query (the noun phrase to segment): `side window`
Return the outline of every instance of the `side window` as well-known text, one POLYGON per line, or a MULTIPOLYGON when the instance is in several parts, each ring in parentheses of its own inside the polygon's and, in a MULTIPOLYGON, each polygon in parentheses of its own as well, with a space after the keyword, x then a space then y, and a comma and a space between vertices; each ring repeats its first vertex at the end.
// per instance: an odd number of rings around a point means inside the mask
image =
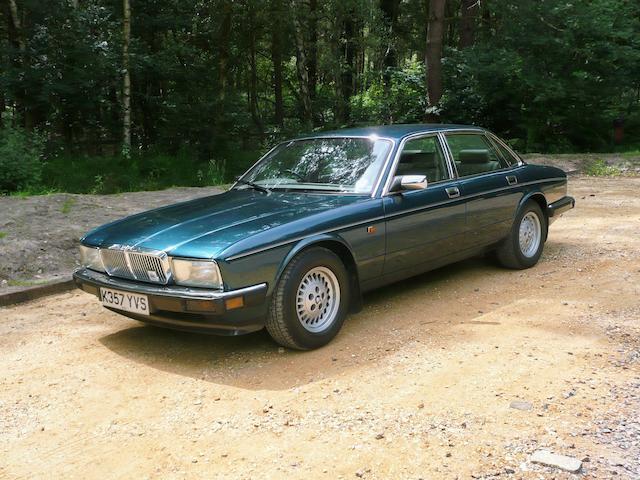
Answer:
POLYGON ((504 168, 509 166, 484 135, 480 134, 447 134, 446 138, 454 160, 459 176, 465 176, 474 175, 504 168))
POLYGON ((404 175, 426 175, 428 183, 438 182, 450 178, 445 159, 437 137, 431 136, 411 140, 406 142, 400 156, 395 175, 399 176, 404 175))
POLYGON ((499 142, 494 139, 493 138, 493 142, 499 151, 503 158, 510 166, 515 165, 519 163, 519 160, 510 152, 499 142))

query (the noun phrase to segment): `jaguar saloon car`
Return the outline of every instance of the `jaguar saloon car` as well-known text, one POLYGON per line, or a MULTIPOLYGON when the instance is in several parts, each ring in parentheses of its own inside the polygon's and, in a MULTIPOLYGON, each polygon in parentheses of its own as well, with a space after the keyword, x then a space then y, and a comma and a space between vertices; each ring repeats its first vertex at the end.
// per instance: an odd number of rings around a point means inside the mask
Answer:
POLYGON ((300 350, 317 348, 329 342, 339 332, 348 313, 362 308, 362 293, 481 253, 494 252, 498 261, 507 268, 525 269, 536 265, 542 253, 550 223, 574 206, 574 198, 567 196, 567 175, 558 168, 528 164, 504 142, 485 129, 466 125, 390 125, 341 130, 288 140, 274 147, 223 193, 150 210, 96 228, 81 238, 82 267, 73 274, 78 287, 96 296, 106 308, 146 323, 173 329, 229 335, 243 334, 265 328, 277 343, 300 350))

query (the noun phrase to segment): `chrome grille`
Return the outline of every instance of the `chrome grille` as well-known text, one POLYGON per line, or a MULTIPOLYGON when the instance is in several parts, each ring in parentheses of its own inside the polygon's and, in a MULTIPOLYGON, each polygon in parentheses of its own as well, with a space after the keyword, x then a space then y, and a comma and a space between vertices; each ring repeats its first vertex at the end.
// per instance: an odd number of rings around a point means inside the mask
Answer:
POLYGON ((131 279, 154 283, 167 284, 169 275, 168 265, 161 256, 154 254, 135 251, 115 249, 101 249, 100 254, 107 274, 111 276, 131 279))

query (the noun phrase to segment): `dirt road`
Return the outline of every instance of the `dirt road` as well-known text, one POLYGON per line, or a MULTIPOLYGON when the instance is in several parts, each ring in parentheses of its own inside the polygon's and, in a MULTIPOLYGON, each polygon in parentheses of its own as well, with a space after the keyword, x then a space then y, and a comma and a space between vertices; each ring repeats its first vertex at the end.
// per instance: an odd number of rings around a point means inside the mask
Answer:
POLYGON ((264 333, 235 338, 206 337, 145 327, 101 308, 95 298, 78 291, 0 310, 0 478, 275 478, 335 479, 576 478, 573 474, 531 463, 530 454, 542 448, 583 460, 581 478, 639 478, 640 465, 640 178, 600 179, 573 177, 569 186, 578 207, 553 225, 541 263, 529 271, 507 271, 481 259, 466 261, 368 295, 362 312, 349 318, 337 340, 319 351, 304 353, 279 350, 264 333))

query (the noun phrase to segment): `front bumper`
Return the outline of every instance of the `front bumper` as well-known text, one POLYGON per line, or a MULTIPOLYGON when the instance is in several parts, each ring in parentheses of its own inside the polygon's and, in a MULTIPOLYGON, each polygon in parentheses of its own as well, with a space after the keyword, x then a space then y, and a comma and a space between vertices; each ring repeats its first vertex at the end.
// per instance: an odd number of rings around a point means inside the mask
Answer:
POLYGON ((563 213, 575 207, 575 198, 568 196, 566 196, 548 205, 547 210, 547 215, 550 220, 559 217, 563 213))
POLYGON ((100 298, 100 287, 110 288, 123 291, 147 295, 151 315, 145 315, 109 308, 115 312, 143 322, 173 329, 227 335, 237 335, 263 329, 267 308, 266 296, 268 284, 264 283, 230 291, 219 291, 170 285, 157 285, 111 277, 106 274, 83 268, 72 274, 77 287, 100 298))

